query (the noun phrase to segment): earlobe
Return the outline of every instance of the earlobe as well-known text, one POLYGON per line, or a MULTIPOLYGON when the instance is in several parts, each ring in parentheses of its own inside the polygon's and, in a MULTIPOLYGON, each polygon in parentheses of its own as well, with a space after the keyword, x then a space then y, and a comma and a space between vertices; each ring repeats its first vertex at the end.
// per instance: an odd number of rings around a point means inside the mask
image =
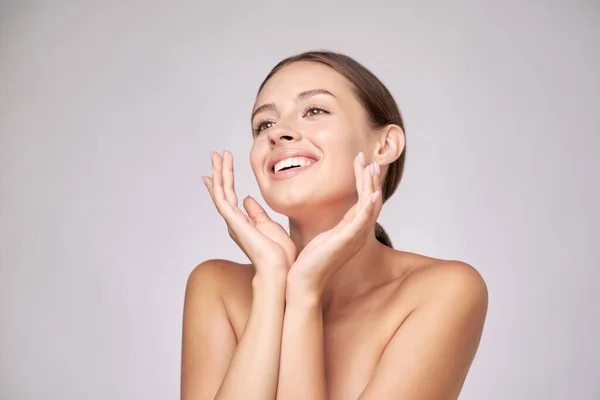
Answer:
POLYGON ((383 128, 380 133, 379 140, 379 146, 377 154, 377 160, 380 165, 387 165, 392 163, 399 158, 404 150, 405 144, 405 136, 404 132, 400 126, 394 124, 390 124, 383 128))

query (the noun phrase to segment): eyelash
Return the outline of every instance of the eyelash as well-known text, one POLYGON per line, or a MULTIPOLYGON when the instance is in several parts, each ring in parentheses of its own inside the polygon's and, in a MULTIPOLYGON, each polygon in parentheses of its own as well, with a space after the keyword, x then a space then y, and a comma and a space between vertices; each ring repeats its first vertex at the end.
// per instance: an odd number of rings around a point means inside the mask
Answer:
MULTIPOLYGON (((313 116, 325 114, 329 114, 329 111, 322 107, 320 106, 312 105, 305 108, 302 115, 304 116, 308 112, 314 110, 322 111, 322 113, 310 115, 308 116, 313 116)), ((274 122, 266 119, 263 119, 258 121, 255 128, 253 128, 253 132, 255 136, 259 135, 261 132, 268 128, 261 129, 263 125, 274 122)))

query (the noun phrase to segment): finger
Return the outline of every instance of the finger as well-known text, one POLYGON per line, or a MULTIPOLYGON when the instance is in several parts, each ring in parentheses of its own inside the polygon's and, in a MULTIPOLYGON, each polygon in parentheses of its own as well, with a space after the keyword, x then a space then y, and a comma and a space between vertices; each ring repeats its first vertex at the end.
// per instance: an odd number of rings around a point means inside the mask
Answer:
POLYGON ((375 161, 374 166, 375 170, 375 174, 373 178, 373 192, 380 192, 376 200, 375 205, 375 210, 377 214, 381 208, 383 199, 382 182, 381 169, 379 163, 375 161))
POLYGON ((220 154, 214 152, 212 155, 213 166, 212 193, 213 200, 219 212, 225 219, 228 223, 233 222, 232 217, 233 219, 236 210, 238 210, 240 214, 244 214, 236 207, 226 201, 223 185, 222 168, 223 160, 220 154))
POLYGON ((362 172, 362 178, 361 199, 360 206, 358 211, 362 210, 368 202, 369 198, 373 192, 373 178, 372 174, 373 168, 373 164, 368 164, 362 172))
POLYGON ((370 195, 361 210, 357 212, 355 218, 349 223, 347 228, 346 233, 349 237, 353 237, 362 229, 366 228, 370 219, 372 219, 375 213, 381 192, 377 191, 370 195))
POLYGON ((356 187, 358 195, 358 204, 361 200, 362 186, 362 175, 364 167, 364 162, 360 160, 364 160, 364 154, 360 151, 359 154, 355 157, 354 162, 354 171, 356 183, 356 187))
MULTIPOLYGON (((219 208, 218 203, 215 198, 214 187, 215 186, 213 178, 206 176, 202 176, 202 180, 210 194, 211 198, 218 210, 219 208)), ((221 212, 220 210, 217 211, 221 212)))
POLYGON ((222 157, 217 153, 213 153, 211 158, 212 162, 213 186, 213 190, 214 198, 216 202, 221 202, 225 200, 224 192, 223 188, 222 171, 222 157))
POLYGON ((242 212, 237 206, 233 206, 226 201, 223 196, 223 188, 217 183, 221 176, 219 167, 220 157, 218 154, 214 153, 210 155, 213 162, 213 178, 207 177, 201 177, 204 182, 219 213, 224 219, 227 224, 229 232, 239 238, 245 243, 245 239, 250 235, 255 239, 261 238, 259 232, 254 229, 255 222, 247 215, 242 212), (249 231, 247 227, 252 227, 249 231))
POLYGON ((355 175, 360 176, 360 178, 357 177, 357 183, 362 181, 362 186, 359 191, 359 201, 356 206, 347 212, 342 221, 343 222, 348 223, 356 217, 363 209, 367 208, 367 220, 371 216, 378 213, 381 207, 381 170, 379 165, 376 161, 364 168, 364 169, 356 159, 355 162, 355 175), (369 202, 373 202, 374 204, 371 208, 369 202))
POLYGON ((354 216, 356 212, 358 205, 359 204, 355 204, 347 211, 340 222, 340 224, 345 224, 350 222, 354 216))
POLYGON ((224 151, 223 155, 222 168, 222 174, 224 193, 226 201, 233 206, 237 207, 238 203, 238 199, 234 187, 233 155, 228 151, 224 151))
POLYGON ((249 217, 258 223, 261 222, 271 221, 271 219, 266 212, 262 206, 251 196, 247 196, 243 201, 243 205, 249 217))
POLYGON ((346 212, 344 216, 340 221, 331 231, 335 233, 342 232, 346 227, 353 219, 355 215, 357 208, 357 204, 353 206, 346 212))
MULTIPOLYGON (((213 185, 213 179, 209 177, 203 176, 202 178, 203 182, 207 188, 212 199, 219 212, 225 219, 228 224, 229 224, 231 219, 227 218, 228 213, 227 213, 221 208, 219 206, 215 200, 214 196, 213 185)), ((244 215, 245 218, 248 222, 252 223, 252 221, 245 215, 240 211, 240 214, 244 215)))
MULTIPOLYGON (((213 182, 212 178, 206 176, 202 176, 202 180, 210 194, 211 198, 213 197, 213 182)), ((214 202, 214 199, 213 200, 214 202)))

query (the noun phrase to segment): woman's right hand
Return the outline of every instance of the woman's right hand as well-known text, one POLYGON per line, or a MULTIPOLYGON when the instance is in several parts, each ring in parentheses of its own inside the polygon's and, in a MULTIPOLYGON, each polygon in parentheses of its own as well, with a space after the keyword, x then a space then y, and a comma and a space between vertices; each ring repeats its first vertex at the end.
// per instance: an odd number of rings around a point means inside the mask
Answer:
POLYGON ((271 219, 254 198, 248 196, 242 201, 247 214, 238 208, 238 199, 234 187, 233 156, 229 151, 224 151, 222 156, 217 153, 211 153, 212 169, 213 178, 203 176, 202 178, 218 211, 227 224, 229 234, 254 265, 257 274, 265 273, 269 275, 275 272, 282 272, 285 276, 296 258, 297 250, 289 235, 281 225, 271 219))

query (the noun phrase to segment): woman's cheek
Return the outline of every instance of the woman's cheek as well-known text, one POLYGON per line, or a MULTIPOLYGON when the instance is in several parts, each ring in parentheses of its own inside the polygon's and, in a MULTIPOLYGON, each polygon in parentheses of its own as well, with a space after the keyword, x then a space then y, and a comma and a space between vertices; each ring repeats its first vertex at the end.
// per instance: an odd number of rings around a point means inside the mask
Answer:
POLYGON ((250 162, 252 170, 254 174, 254 175, 258 177, 260 173, 262 165, 260 153, 257 149, 253 146, 251 150, 250 157, 250 162))

